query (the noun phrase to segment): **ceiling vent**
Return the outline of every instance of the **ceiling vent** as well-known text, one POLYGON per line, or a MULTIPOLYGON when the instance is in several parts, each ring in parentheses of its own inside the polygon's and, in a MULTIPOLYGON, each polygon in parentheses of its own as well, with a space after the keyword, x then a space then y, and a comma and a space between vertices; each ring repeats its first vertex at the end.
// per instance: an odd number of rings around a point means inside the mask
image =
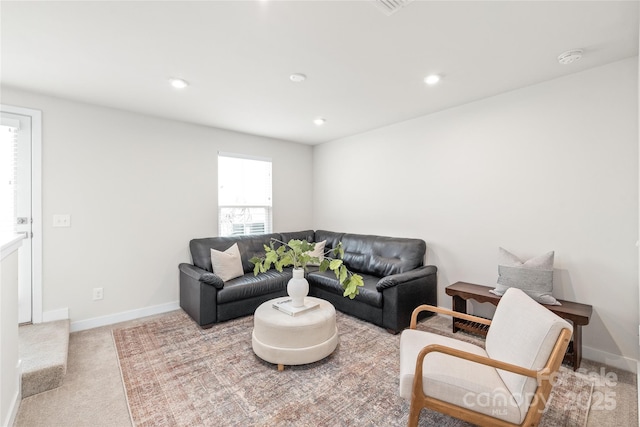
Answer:
POLYGON ((373 0, 379 10, 383 11, 387 16, 390 16, 398 11, 415 0, 373 0))

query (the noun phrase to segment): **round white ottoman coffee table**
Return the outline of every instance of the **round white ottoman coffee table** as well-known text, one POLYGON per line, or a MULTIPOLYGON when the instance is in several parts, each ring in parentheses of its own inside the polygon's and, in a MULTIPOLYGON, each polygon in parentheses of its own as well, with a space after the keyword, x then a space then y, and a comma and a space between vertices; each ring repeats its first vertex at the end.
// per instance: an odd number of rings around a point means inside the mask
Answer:
POLYGON ((273 308, 273 303, 288 299, 290 297, 282 297, 267 301, 257 308, 254 315, 254 327, 252 335, 252 347, 255 354, 263 360, 278 365, 278 371, 284 370, 284 365, 297 365, 311 363, 325 358, 334 351, 338 343, 335 309, 333 305, 327 301, 311 297, 305 297, 305 303, 316 302, 320 305, 308 311, 292 316, 273 308))

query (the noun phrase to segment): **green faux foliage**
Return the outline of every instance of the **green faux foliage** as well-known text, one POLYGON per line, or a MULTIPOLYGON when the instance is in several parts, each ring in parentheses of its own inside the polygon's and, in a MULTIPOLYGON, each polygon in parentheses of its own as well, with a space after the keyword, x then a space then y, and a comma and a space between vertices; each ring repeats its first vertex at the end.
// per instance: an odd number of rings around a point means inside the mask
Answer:
POLYGON ((321 261, 316 257, 311 257, 308 253, 314 249, 315 244, 311 244, 304 240, 292 240, 288 243, 283 242, 273 238, 269 245, 264 245, 265 257, 252 257, 249 261, 254 264, 254 275, 268 271, 273 265, 277 271, 282 272, 284 267, 291 266, 295 268, 302 268, 306 269, 307 264, 311 262, 318 263, 321 261), (281 246, 275 247, 276 243, 280 243, 281 246))
POLYGON ((344 290, 343 296, 352 299, 359 294, 359 287, 364 285, 362 276, 349 271, 343 262, 344 250, 340 241, 336 248, 326 253, 324 258, 321 262, 318 257, 313 257, 308 254, 315 249, 315 243, 310 243, 305 240, 297 240, 293 239, 286 243, 276 239, 271 239, 270 245, 264 245, 265 255, 262 257, 253 257, 248 261, 254 264, 254 276, 267 271, 274 267, 277 271, 282 272, 284 267, 292 266, 295 268, 302 268, 306 270, 308 263, 319 264, 319 271, 322 272, 329 270, 333 271, 342 286, 344 290), (334 258, 328 256, 329 253, 333 253, 334 258), (275 244, 279 244, 278 248, 275 244))

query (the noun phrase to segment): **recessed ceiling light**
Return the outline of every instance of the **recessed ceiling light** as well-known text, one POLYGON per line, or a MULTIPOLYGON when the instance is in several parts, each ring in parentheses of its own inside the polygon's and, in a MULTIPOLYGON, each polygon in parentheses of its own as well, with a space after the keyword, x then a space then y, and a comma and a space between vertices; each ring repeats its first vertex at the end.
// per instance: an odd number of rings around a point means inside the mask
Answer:
POLYGON ((424 82, 429 85, 434 85, 438 83, 441 79, 441 76, 436 74, 431 74, 433 75, 428 75, 428 76, 424 78, 424 82))
POLYGON ((582 58, 583 50, 579 49, 573 49, 575 50, 570 50, 562 53, 558 56, 558 60, 560 64, 567 65, 579 60, 582 58))
POLYGON ((290 75, 290 80, 295 83, 299 83, 303 81, 307 78, 305 74, 299 73, 295 73, 290 75))
POLYGON ((325 124, 327 119, 320 117, 313 119, 313 123, 318 126, 321 126, 325 124))
POLYGON ((182 79, 178 78, 170 78, 170 83, 174 88, 179 89, 183 89, 190 85, 189 84, 188 82, 182 79))

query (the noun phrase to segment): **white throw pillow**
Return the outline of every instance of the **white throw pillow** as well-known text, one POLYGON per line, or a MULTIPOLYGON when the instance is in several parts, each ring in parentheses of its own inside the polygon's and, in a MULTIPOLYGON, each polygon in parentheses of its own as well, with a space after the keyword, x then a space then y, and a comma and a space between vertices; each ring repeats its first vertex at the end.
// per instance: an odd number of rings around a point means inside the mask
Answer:
POLYGON ((214 273, 221 278, 224 282, 244 275, 240 253, 237 243, 233 243, 235 244, 223 252, 211 248, 211 259, 214 273))
MULTIPOLYGON (((323 241, 315 243, 315 246, 313 251, 309 251, 308 254, 309 256, 318 258, 320 262, 322 262, 324 258, 324 254, 325 250, 326 240, 323 241)), ((311 262, 306 265, 314 266, 318 266, 320 264, 311 262)))

